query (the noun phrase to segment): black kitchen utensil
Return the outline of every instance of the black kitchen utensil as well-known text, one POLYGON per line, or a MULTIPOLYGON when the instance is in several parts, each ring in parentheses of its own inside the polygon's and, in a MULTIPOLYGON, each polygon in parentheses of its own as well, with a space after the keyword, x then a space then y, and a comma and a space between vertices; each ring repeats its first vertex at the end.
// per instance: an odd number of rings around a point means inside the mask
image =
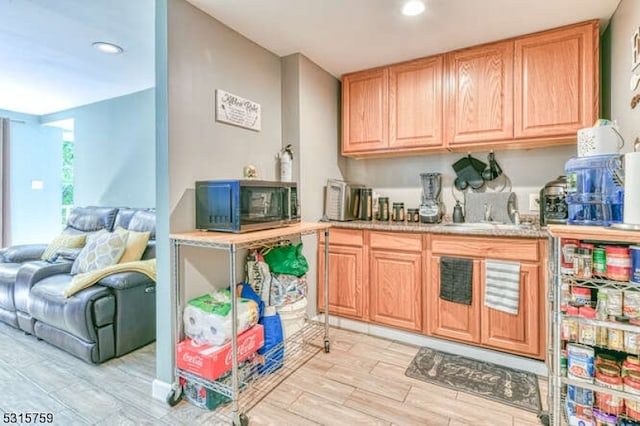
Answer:
POLYGON ((473 157, 470 154, 466 157, 464 157, 455 162, 452 166, 457 176, 454 182, 454 184, 458 190, 464 190, 469 186, 473 189, 480 189, 484 183, 484 181, 481 174, 487 166, 485 163, 473 157))
POLYGON ((492 150, 488 156, 489 165, 484 168, 481 175, 484 181, 491 181, 497 178, 503 173, 501 168, 495 159, 495 156, 492 150))

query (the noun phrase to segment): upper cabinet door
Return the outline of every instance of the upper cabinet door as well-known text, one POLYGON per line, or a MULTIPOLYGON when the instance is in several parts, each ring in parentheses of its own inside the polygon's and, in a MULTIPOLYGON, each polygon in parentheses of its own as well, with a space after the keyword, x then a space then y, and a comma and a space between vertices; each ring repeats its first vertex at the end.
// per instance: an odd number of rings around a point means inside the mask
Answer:
POLYGON ((443 111, 443 56, 436 56, 389 67, 389 100, 390 104, 389 117, 390 136, 389 144, 391 148, 414 148, 441 147, 443 143, 442 129, 443 111))
POLYGON ((510 40, 452 52, 447 55, 448 92, 446 97, 448 102, 447 127, 447 140, 450 145, 463 144, 479 141, 506 140, 513 138, 513 40, 510 40))
POLYGON ((592 126, 598 115, 598 94, 599 28, 597 20, 588 23, 553 31, 517 38, 515 42, 515 81, 514 86, 515 108, 515 138, 533 138, 574 135, 579 128, 592 126))
POLYGON ((342 116, 342 155, 388 148, 388 68, 381 68, 368 71, 345 75, 342 80, 342 103, 343 107, 342 116))

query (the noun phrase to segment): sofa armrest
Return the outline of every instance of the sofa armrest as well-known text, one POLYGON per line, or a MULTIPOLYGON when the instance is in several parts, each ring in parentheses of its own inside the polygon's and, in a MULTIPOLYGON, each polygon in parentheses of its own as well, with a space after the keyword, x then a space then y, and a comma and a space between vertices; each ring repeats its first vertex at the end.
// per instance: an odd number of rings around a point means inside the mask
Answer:
POLYGON ((39 281, 50 276, 60 274, 69 274, 72 266, 72 262, 66 261, 51 263, 44 261, 34 261, 22 265, 19 269, 16 278, 14 289, 15 305, 17 310, 24 312, 28 312, 27 305, 31 288, 39 281))
POLYGON ((138 272, 129 271, 127 272, 121 272, 110 275, 100 280, 97 284, 117 290, 122 290, 129 289, 141 286, 148 286, 152 283, 155 287, 155 282, 145 274, 138 272))
POLYGON ((0 256, 2 257, 2 261, 6 263, 21 263, 29 261, 39 260, 47 247, 47 244, 25 244, 23 245, 16 245, 4 248, 0 252, 0 256))

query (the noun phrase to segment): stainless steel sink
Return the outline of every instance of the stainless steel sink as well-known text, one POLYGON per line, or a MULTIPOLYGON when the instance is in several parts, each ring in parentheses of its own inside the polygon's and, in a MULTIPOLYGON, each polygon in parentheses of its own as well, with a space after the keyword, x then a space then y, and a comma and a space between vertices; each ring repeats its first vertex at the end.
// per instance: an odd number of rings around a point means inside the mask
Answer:
POLYGON ((443 225, 450 228, 456 228, 472 230, 476 229, 481 230, 527 230, 533 228, 532 224, 529 223, 513 224, 498 222, 466 222, 462 223, 447 223, 443 225))

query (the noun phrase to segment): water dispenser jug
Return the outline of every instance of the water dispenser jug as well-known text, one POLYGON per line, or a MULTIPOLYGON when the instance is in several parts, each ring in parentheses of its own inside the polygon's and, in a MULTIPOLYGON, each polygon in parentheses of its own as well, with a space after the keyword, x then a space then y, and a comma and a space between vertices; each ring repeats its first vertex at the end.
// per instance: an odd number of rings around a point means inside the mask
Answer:
POLYGON ((565 169, 567 181, 567 193, 566 200, 568 208, 568 224, 604 226, 623 222, 623 209, 624 187, 620 178, 622 174, 622 157, 618 154, 571 158, 565 165, 565 169))

